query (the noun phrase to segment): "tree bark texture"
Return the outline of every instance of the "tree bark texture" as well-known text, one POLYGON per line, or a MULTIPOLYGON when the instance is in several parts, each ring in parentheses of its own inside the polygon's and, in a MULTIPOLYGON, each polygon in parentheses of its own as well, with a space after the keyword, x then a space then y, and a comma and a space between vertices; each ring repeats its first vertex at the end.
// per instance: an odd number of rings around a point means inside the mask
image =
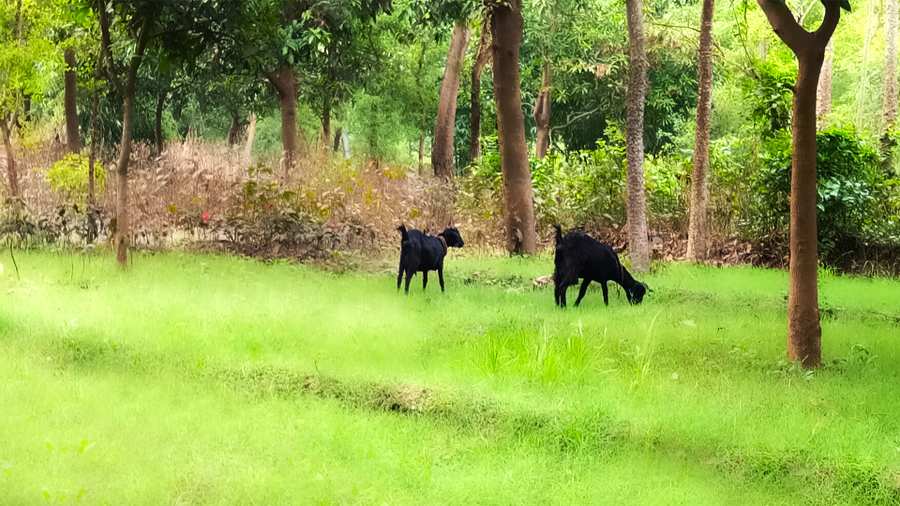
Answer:
POLYGON ((64 49, 64 60, 66 68, 64 75, 64 104, 66 124, 67 146, 67 150, 71 153, 78 153, 81 149, 81 143, 79 131, 77 108, 77 64, 75 51, 72 47, 64 49))
POLYGON ((533 254, 536 250, 536 238, 532 183, 525 134, 520 85, 519 60, 523 29, 521 0, 510 0, 492 7, 492 40, 494 88, 497 115, 499 146, 504 189, 506 231, 508 252, 515 254, 533 254))
POLYGON ((643 139, 644 109, 647 84, 647 66, 644 43, 642 0, 626 0, 626 9, 629 45, 629 72, 627 92, 626 149, 628 180, 627 214, 629 243, 628 248, 633 269, 638 272, 648 272, 650 263, 650 251, 646 211, 646 201, 643 168, 644 150, 643 139))
POLYGON ((480 138, 481 126, 481 78, 483 69, 490 57, 491 52, 490 43, 490 16, 485 16, 482 25, 480 38, 475 60, 472 67, 471 76, 470 117, 470 126, 469 161, 477 160, 481 154, 480 138))
POLYGON ((296 77, 291 66, 284 65, 275 72, 269 75, 269 79, 278 93, 282 124, 281 132, 283 151, 283 169, 286 178, 291 173, 294 163, 297 150, 297 86, 296 77))
POLYGON ((778 0, 757 0, 775 32, 798 58, 798 76, 794 91, 792 125, 792 152, 790 218, 790 285, 788 303, 788 357, 808 368, 820 366, 821 360, 821 329, 819 317, 817 282, 818 256, 817 252, 816 109, 816 92, 826 47, 840 18, 840 8, 837 0, 825 1, 825 15, 819 30, 809 33, 799 25, 786 5, 778 0))
POLYGON ((898 109, 898 81, 897 77, 898 19, 898 0, 885 0, 885 53, 883 99, 883 132, 887 132, 894 128, 898 109))
POLYGON ((687 258, 691 261, 702 261, 707 257, 708 243, 708 214, 707 210, 708 192, 709 150, 711 99, 713 70, 712 65, 712 32, 714 9, 714 0, 704 0, 702 9, 700 38, 698 56, 698 77, 699 85, 692 179, 689 233, 687 247, 687 258))
POLYGON ((551 70, 549 62, 544 61, 542 72, 542 84, 541 89, 537 97, 533 114, 536 126, 535 156, 539 159, 543 159, 548 151, 550 143, 551 98, 551 70))
POLYGON ((439 101, 432 147, 432 166, 436 177, 452 178, 455 166, 454 151, 454 141, 458 92, 460 79, 460 74, 468 40, 468 29, 464 21, 458 21, 454 26, 448 51, 448 55, 440 90, 439 101))

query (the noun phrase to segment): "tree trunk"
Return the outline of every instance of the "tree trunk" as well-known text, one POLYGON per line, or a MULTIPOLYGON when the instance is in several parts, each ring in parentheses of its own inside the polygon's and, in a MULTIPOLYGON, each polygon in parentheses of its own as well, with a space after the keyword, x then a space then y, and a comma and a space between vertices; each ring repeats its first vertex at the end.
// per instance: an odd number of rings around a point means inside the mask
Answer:
MULTIPOLYGON (((826 47, 824 60, 817 88, 816 110, 817 124, 820 129, 823 126, 828 115, 830 114, 832 106, 832 81, 833 69, 834 47, 834 41, 832 38, 826 47)), ((887 0, 891 2, 897 0, 887 0)))
POLYGON ((335 132, 335 133, 332 145, 332 151, 336 153, 341 149, 341 146, 343 130, 341 127, 338 127, 335 132))
POLYGON ((81 147, 81 143, 78 125, 77 102, 77 64, 75 52, 73 48, 68 48, 64 50, 64 59, 66 67, 64 75, 64 105, 66 122, 67 148, 70 153, 76 153, 80 151, 81 147))
POLYGON ((821 328, 819 318, 817 283, 818 256, 817 251, 816 110, 816 92, 826 46, 839 20, 840 8, 836 0, 825 2, 825 16, 819 29, 812 33, 806 31, 796 21, 787 6, 779 0, 757 0, 775 32, 790 48, 798 59, 798 76, 794 91, 792 123, 792 150, 790 216, 790 286, 788 302, 788 358, 799 362, 805 367, 817 367, 821 362, 821 328))
POLYGON ((473 63, 471 74, 470 119, 469 161, 474 161, 480 158, 481 152, 480 140, 481 122, 481 108, 480 104, 481 92, 481 77, 483 69, 489 58, 491 53, 490 46, 490 17, 486 15, 482 23, 481 34, 477 51, 476 59, 473 63))
POLYGON ((792 129, 793 146, 792 153, 790 247, 790 267, 791 277, 788 307, 789 327, 788 354, 791 360, 800 360, 805 365, 818 366, 820 361, 820 329, 817 295, 817 216, 816 151, 815 89, 817 85, 822 58, 807 57, 800 60, 798 78, 794 93, 792 129))
POLYGON ((331 140, 331 124, 332 98, 327 92, 324 98, 323 97, 321 124, 322 123, 322 147, 327 150, 330 146, 329 143, 331 140))
POLYGON ((898 0, 885 0, 885 34, 886 38, 883 93, 883 134, 893 129, 897 114, 898 106, 897 52, 898 42, 898 0))
POLYGON ((628 176, 628 192, 627 213, 629 242, 628 249, 633 269, 638 272, 648 272, 650 263, 650 253, 646 212, 646 201, 643 168, 644 149, 643 140, 644 110, 647 84, 643 26, 642 0, 626 0, 629 47, 629 76, 626 101, 627 111, 626 133, 628 176))
POLYGON ((87 234, 86 239, 89 244, 93 243, 96 239, 98 234, 96 207, 95 168, 98 138, 99 91, 95 88, 92 94, 91 102, 90 123, 90 144, 88 162, 88 190, 86 206, 87 226, 87 234))
POLYGON ((120 148, 120 153, 116 168, 117 192, 115 241, 117 254, 117 261, 120 267, 127 267, 130 229, 128 209, 128 172, 132 143, 132 134, 137 75, 145 51, 150 23, 148 19, 141 28, 138 37, 136 52, 132 55, 127 73, 124 91, 122 133, 120 148))
POLYGON ((444 75, 441 86, 432 149, 432 164, 435 176, 449 178, 453 176, 455 163, 454 158, 454 145, 455 123, 460 74, 468 40, 468 29, 464 21, 458 21, 454 27, 449 47, 447 60, 444 75))
POLYGON ((244 156, 245 164, 249 165, 252 160, 252 153, 253 145, 255 140, 257 119, 255 113, 250 113, 248 121, 247 136, 244 152, 244 156))
POLYGON ((542 87, 536 99, 534 114, 534 118, 536 126, 536 131, 535 154, 538 159, 543 159, 546 155, 550 142, 551 97, 551 71, 549 63, 545 61, 543 65, 542 76, 542 87))
POLYGON ((497 113, 498 133, 501 162, 504 185, 505 215, 508 252, 515 254, 533 254, 536 250, 536 239, 532 184, 528 156, 521 99, 519 61, 523 24, 520 0, 510 0, 492 7, 492 38, 494 89, 497 113))
POLYGON ((712 31, 714 8, 714 0, 703 0, 698 61, 698 77, 699 85, 695 141, 693 157, 692 188, 689 233, 687 247, 687 260, 698 262, 705 259, 707 255, 707 237, 708 233, 707 214, 709 157, 710 118, 711 106, 712 76, 712 31))
POLYGON ((269 79, 275 88, 279 97, 282 124, 283 166, 285 178, 287 178, 292 171, 297 150, 297 86, 296 77, 291 66, 284 65, 275 72, 269 75, 269 79))
POLYGON ((164 141, 162 129, 162 116, 164 109, 165 102, 168 91, 163 91, 157 95, 154 118, 154 133, 155 153, 159 156, 163 151, 163 147, 164 141))
POLYGON ((0 124, 0 130, 2 130, 3 140, 6 158, 7 174, 9 190, 9 195, 10 199, 15 200, 19 198, 20 194, 16 161, 11 141, 12 127, 10 123, 14 123, 16 121, 9 122, 4 118, 0 124))
POLYGON ((240 137, 241 124, 240 117, 237 113, 233 113, 227 136, 227 141, 229 146, 231 147, 235 146, 238 142, 240 137))

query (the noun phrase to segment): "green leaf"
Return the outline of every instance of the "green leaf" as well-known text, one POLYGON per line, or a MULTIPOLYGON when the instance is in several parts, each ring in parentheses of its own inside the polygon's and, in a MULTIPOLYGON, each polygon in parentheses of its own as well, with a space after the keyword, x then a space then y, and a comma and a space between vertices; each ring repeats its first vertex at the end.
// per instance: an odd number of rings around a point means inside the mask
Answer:
POLYGON ((840 7, 848 12, 851 12, 851 6, 849 0, 840 0, 840 7))

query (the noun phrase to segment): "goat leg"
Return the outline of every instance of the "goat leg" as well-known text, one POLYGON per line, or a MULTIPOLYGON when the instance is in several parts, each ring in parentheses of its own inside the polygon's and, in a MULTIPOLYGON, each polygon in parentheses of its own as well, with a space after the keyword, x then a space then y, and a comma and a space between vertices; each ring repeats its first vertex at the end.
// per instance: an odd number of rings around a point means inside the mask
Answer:
POLYGON ((586 294, 588 287, 591 282, 590 278, 584 278, 581 286, 579 290, 579 294, 574 305, 578 307, 586 294))

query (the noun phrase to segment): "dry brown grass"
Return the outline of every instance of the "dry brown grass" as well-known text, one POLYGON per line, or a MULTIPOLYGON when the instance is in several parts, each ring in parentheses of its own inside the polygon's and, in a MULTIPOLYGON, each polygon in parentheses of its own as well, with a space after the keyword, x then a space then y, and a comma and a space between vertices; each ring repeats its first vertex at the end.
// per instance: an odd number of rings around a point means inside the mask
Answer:
MULTIPOLYGON (((455 210, 455 184, 429 177, 419 177, 413 168, 368 160, 348 160, 323 152, 315 152, 302 157, 286 182, 274 159, 250 166, 243 158, 241 148, 190 138, 183 142, 169 143, 161 155, 153 155, 149 144, 134 145, 129 172, 129 189, 132 206, 133 245, 150 248, 170 247, 220 239, 204 225, 227 219, 239 202, 244 186, 251 180, 260 184, 275 181, 295 199, 292 205, 302 210, 335 234, 352 234, 363 228, 373 237, 365 241, 341 240, 340 245, 361 248, 394 248, 398 239, 396 227, 401 223, 435 233, 451 223, 469 232, 467 242, 484 245, 501 243, 491 230, 497 228, 495 223, 485 225, 476 216, 455 210)), ((47 169, 64 155, 64 146, 46 141, 19 153, 21 186, 27 208, 36 221, 54 216, 67 202, 49 187, 46 177, 47 169)), ((97 196, 97 204, 106 225, 114 215, 116 185, 114 172, 115 152, 106 152, 101 158, 108 171, 106 190, 97 196)))

